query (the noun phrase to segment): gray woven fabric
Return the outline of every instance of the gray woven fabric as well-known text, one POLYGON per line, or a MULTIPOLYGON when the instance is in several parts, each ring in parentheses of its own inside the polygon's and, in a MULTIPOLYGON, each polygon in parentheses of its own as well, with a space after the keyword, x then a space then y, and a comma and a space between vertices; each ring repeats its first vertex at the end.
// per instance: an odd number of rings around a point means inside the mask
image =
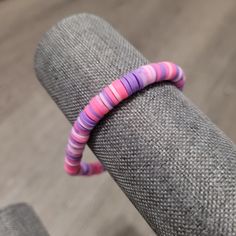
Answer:
MULTIPOLYGON (((173 86, 169 84, 163 84, 149 87, 121 104, 109 114, 102 121, 93 132, 89 145, 95 154, 103 163, 110 174, 157 234, 165 236, 176 235, 223 235, 232 236, 236 234, 236 147, 222 132, 183 95, 173 86)), ((145 58, 107 23, 95 16, 82 14, 64 19, 44 35, 37 49, 35 60, 36 73, 38 78, 70 122, 74 121, 78 113, 100 89, 121 75, 147 62, 145 58)))
POLYGON ((33 210, 30 206, 26 204, 20 203, 21 204, 17 204, 9 206, 1 210, 0 211, 0 236, 49 236, 42 224, 33 210))

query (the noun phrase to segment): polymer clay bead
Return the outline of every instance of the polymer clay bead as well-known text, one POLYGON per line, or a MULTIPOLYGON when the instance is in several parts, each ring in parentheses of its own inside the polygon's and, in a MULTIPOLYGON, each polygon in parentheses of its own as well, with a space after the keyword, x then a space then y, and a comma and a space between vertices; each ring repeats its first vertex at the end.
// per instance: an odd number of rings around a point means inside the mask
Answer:
POLYGON ((106 94, 103 90, 102 92, 99 93, 99 95, 102 101, 106 106, 109 110, 112 110, 113 106, 114 106, 111 100, 106 94))
POLYGON ((101 119, 101 115, 100 117, 92 108, 90 104, 88 105, 84 108, 84 112, 93 120, 97 122, 101 119))
POLYGON ((111 90, 109 86, 108 86, 103 89, 104 93, 104 95, 108 96, 111 100, 113 105, 114 106, 118 104, 119 104, 119 102, 111 90))
POLYGON ((121 99, 121 101, 125 99, 129 96, 127 91, 123 84, 122 84, 121 80, 117 79, 118 80, 113 81, 111 85, 113 85, 115 89, 119 95, 120 99, 121 99))
POLYGON ((122 77, 120 80, 125 88, 128 94, 128 96, 131 96, 132 94, 132 88, 129 83, 125 77, 122 77))
POLYGON ((144 82, 142 78, 136 70, 132 72, 133 75, 136 79, 138 81, 139 87, 140 90, 144 88, 144 82))
POLYGON ((185 83, 185 76, 181 68, 174 63, 164 61, 166 62, 154 63, 142 66, 128 73, 120 78, 115 80, 109 85, 102 89, 100 93, 91 99, 89 103, 79 114, 71 130, 65 152, 65 161, 64 168, 67 173, 71 175, 77 175, 88 176, 102 173, 104 169, 103 165, 98 161, 91 163, 82 162, 81 160, 85 146, 89 139, 91 132, 98 122, 111 110, 122 101, 136 92, 141 90, 148 85, 162 81, 171 81, 178 89, 182 90, 185 83))
POLYGON ((128 81, 128 82, 132 90, 132 94, 138 91, 139 91, 139 84, 137 80, 133 74, 132 73, 129 73, 123 77, 128 81))

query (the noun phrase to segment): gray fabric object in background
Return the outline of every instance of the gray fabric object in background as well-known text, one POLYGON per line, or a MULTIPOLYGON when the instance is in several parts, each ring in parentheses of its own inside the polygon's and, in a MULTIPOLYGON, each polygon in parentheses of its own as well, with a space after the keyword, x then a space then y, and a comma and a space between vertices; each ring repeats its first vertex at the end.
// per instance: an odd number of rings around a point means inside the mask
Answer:
POLYGON ((29 205, 22 203, 18 204, 17 204, 9 206, 1 210, 0 211, 0 236, 49 236, 49 235, 44 228, 38 217, 36 215, 33 210, 29 205))
MULTIPOLYGON (((151 86, 128 99, 117 107, 102 120, 93 133, 89 145, 97 157, 103 164, 117 183, 157 234, 163 236, 183 235, 230 236, 236 235, 236 147, 226 136, 179 91, 173 85, 165 84, 151 86)), ((38 47, 35 58, 35 66, 37 77, 71 123, 75 120, 79 111, 88 103, 91 97, 116 78, 137 67, 148 62, 142 55, 107 23, 98 17, 85 14, 81 14, 63 20, 45 34, 38 47)))

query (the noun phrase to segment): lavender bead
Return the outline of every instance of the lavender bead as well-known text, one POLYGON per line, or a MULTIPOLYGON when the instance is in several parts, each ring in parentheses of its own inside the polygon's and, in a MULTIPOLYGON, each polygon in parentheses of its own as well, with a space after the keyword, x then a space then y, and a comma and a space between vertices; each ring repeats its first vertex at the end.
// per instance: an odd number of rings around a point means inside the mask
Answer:
POLYGON ((125 77, 122 77, 120 80, 124 86, 129 96, 131 96, 133 92, 132 93, 132 89, 129 83, 125 77))
POLYGON ((92 127, 96 125, 96 122, 89 118, 87 114, 83 111, 82 111, 79 116, 80 116, 80 118, 86 125, 91 126, 92 126, 92 127))
POLYGON ((102 93, 106 100, 110 105, 110 106, 114 107, 115 105, 110 98, 104 89, 103 89, 101 93, 102 93))
POLYGON ((137 70, 133 71, 132 73, 135 77, 139 85, 139 90, 143 89, 144 88, 144 84, 143 80, 137 70))
POLYGON ((135 77, 132 73, 129 73, 123 77, 127 80, 130 85, 132 89, 132 94, 138 91, 139 89, 139 85, 135 77))

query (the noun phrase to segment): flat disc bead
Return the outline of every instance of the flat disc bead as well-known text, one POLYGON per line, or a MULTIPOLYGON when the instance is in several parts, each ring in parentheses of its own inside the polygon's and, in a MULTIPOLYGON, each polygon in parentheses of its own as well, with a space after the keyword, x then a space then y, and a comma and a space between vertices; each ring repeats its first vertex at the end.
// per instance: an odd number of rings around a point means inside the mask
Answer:
POLYGON ((90 104, 88 105, 84 108, 84 111, 90 118, 96 122, 98 122, 101 118, 101 116, 96 113, 92 108, 90 104))
POLYGON ((174 83, 176 87, 180 89, 181 91, 183 88, 185 83, 185 79, 184 78, 174 83))
POLYGON ((69 156, 69 159, 73 159, 73 161, 77 161, 77 162, 81 160, 83 152, 83 150, 72 149, 71 147, 66 147, 65 153, 68 158, 69 156), (78 153, 76 152, 81 151, 78 153))
POLYGON ((99 95, 100 98, 105 105, 109 110, 112 110, 113 106, 109 99, 105 96, 103 92, 100 92, 99 95))
POLYGON ((89 131, 91 131, 94 127, 96 125, 92 125, 86 121, 83 117, 80 116, 78 119, 78 123, 82 124, 80 125, 82 126, 89 131))
POLYGON ((94 167, 93 166, 94 170, 94 173, 99 174, 103 172, 104 170, 104 168, 102 164, 98 162, 97 163, 93 163, 94 167))
POLYGON ((64 168, 64 169, 68 174, 73 175, 77 175, 80 170, 80 165, 76 166, 72 166, 68 164, 66 159, 65 157, 64 168))
POLYGON ((144 88, 144 82, 142 76, 136 71, 138 70, 134 70, 132 73, 136 78, 138 81, 140 90, 144 88))
POLYGON ((89 169, 89 164, 85 162, 81 162, 80 167, 79 175, 88 175, 90 168, 89 169))
POLYGON ((68 149, 66 149, 66 153, 65 151, 66 155, 67 158, 68 156, 68 158, 73 160, 73 162, 77 162, 74 164, 78 163, 78 160, 79 162, 81 158, 81 154, 76 154, 72 151, 71 151, 68 149))
POLYGON ((154 63, 153 66, 156 72, 157 77, 156 79, 157 83, 158 81, 162 81, 166 79, 167 77, 167 72, 164 64, 160 63, 154 63))
POLYGON ((154 68, 150 65, 146 65, 142 67, 144 70, 146 77, 146 86, 154 83, 155 81, 156 83, 156 72, 154 68))
MULTIPOLYGON (((109 104, 112 109, 115 105, 115 104, 109 96, 105 90, 104 88, 101 92, 104 97, 109 104)), ((108 90, 109 90, 109 89, 107 86, 108 90)))
POLYGON ((109 110, 102 102, 98 96, 96 96, 92 98, 90 102, 91 108, 97 113, 98 113, 99 116, 103 117, 109 110))
POLYGON ((85 120, 81 119, 81 117, 78 117, 77 121, 79 126, 80 123, 81 127, 85 128, 83 129, 92 130, 93 128, 94 127, 89 125, 85 122, 83 121, 85 120))
POLYGON ((76 141, 79 143, 86 143, 88 141, 89 137, 89 135, 84 136, 84 135, 77 133, 74 129, 71 133, 71 137, 76 141))
POLYGON ((86 143, 80 143, 73 139, 73 138, 70 134, 70 140, 71 146, 74 146, 72 147, 76 146, 76 149, 82 149, 82 151, 85 147, 86 143))
POLYGON ((125 77, 122 77, 120 80, 125 88, 128 94, 128 96, 131 96, 133 92, 132 93, 132 89, 129 83, 125 77))
POLYGON ((74 124, 72 128, 73 128, 76 132, 77 133, 84 136, 89 136, 91 131, 92 130, 88 130, 83 128, 83 129, 79 127, 82 127, 78 122, 77 120, 75 123, 74 121, 74 124))
POLYGON ((81 158, 74 157, 69 155, 65 155, 67 156, 65 157, 67 160, 67 164, 73 166, 79 166, 81 161, 81 158), (69 163, 71 164, 68 164, 69 163))
POLYGON ((141 80, 140 82, 138 78, 132 71, 130 74, 133 78, 135 78, 136 81, 138 85, 138 91, 142 89, 143 88, 143 84, 141 80))
POLYGON ((183 71, 182 70, 179 66, 175 65, 177 73, 176 72, 176 76, 173 80, 173 82, 177 82, 177 81, 181 80, 184 75, 183 71))
POLYGON ((103 112, 103 116, 109 112, 110 110, 109 109, 103 102, 99 95, 95 96, 95 98, 97 101, 99 105, 98 108, 99 109, 103 112))
POLYGON ((80 119, 87 125, 93 127, 95 126, 97 122, 96 122, 89 118, 89 117, 83 110, 79 115, 80 119))
POLYGON ((173 63, 167 62, 163 62, 163 64, 164 64, 167 71, 167 75, 166 80, 170 80, 172 81, 176 76, 177 70, 176 72, 176 67, 173 63))
POLYGON ((81 158, 74 157, 68 154, 66 154, 65 159, 66 162, 68 166, 72 166, 77 167, 80 165, 81 159, 81 158))
POLYGON ((137 80, 133 74, 131 73, 129 73, 123 77, 127 80, 130 85, 132 90, 132 94, 138 91, 139 91, 139 84, 137 80))
POLYGON ((148 81, 149 83, 148 79, 144 66, 141 67, 133 71, 134 74, 135 72, 135 76, 136 74, 141 81, 142 79, 143 87, 143 88, 147 86, 148 86, 148 81))
POLYGON ((90 137, 85 138, 81 138, 81 136, 80 136, 74 132, 71 132, 70 137, 71 135, 71 139, 72 139, 78 143, 79 144, 81 144, 81 148, 82 148, 82 144, 86 144, 89 138, 90 137))
POLYGON ((119 95, 121 100, 120 101, 124 100, 125 99, 129 96, 127 91, 123 84, 122 83, 119 79, 116 80, 111 83, 111 84, 115 89, 119 95))
POLYGON ((72 136, 70 134, 69 138, 68 142, 69 142, 72 147, 73 145, 73 148, 80 149, 84 149, 85 144, 84 143, 80 143, 74 140, 72 136))
POLYGON ((78 126, 78 122, 76 122, 78 121, 74 122, 74 124, 72 128, 74 128, 77 133, 81 133, 80 134, 85 136, 90 134, 90 130, 86 130, 81 128, 78 126))
POLYGON ((75 159, 75 158, 68 156, 67 157, 67 153, 64 159, 67 165, 68 166, 73 167, 75 167, 73 168, 78 170, 80 166, 81 161, 81 157, 79 161, 75 161, 71 159, 75 159))
POLYGON ((65 160, 66 160, 68 165, 71 166, 79 166, 81 161, 81 157, 75 157, 71 155, 66 153, 65 160))
POLYGON ((73 145, 72 147, 69 143, 66 148, 66 150, 67 150, 74 155, 74 154, 77 155, 81 155, 83 153, 83 149, 79 149, 73 148, 73 145))
POLYGON ((105 94, 109 97, 114 105, 120 104, 119 103, 119 102, 109 87, 110 86, 108 86, 103 89, 103 90, 105 94))
POLYGON ((90 136, 85 136, 76 132, 72 127, 71 136, 75 141, 76 141, 80 143, 86 143, 88 141, 89 137, 90 136))
POLYGON ((101 173, 105 170, 104 169, 101 163, 99 162, 95 162, 93 163, 88 163, 89 165, 89 170, 88 175, 92 175, 101 173))

